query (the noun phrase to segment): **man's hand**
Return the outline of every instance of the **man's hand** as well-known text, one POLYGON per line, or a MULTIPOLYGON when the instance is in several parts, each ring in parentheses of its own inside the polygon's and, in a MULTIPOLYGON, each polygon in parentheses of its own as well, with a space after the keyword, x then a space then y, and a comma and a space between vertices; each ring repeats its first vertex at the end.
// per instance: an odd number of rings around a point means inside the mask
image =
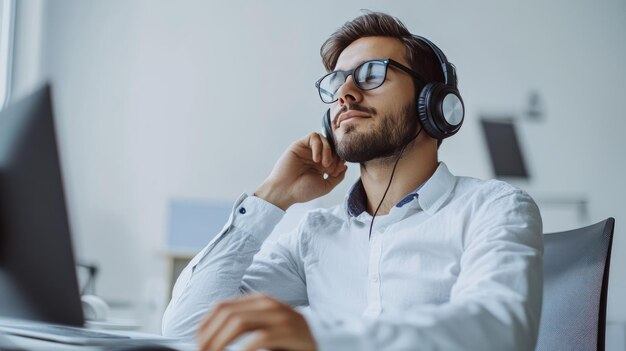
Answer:
POLYGON ((344 161, 332 152, 328 140, 317 133, 313 133, 293 143, 280 158, 275 165, 271 173, 259 188, 255 191, 255 195, 285 210, 295 203, 306 202, 327 194, 343 180, 347 167, 344 161))
POLYGON ((244 346, 243 350, 251 351, 263 348, 268 349, 295 350, 316 350, 315 342, 304 317, 289 306, 263 295, 251 295, 238 299, 219 303, 206 318, 199 329, 198 339, 201 350, 223 350, 227 345, 246 332, 255 332, 252 341, 244 346))

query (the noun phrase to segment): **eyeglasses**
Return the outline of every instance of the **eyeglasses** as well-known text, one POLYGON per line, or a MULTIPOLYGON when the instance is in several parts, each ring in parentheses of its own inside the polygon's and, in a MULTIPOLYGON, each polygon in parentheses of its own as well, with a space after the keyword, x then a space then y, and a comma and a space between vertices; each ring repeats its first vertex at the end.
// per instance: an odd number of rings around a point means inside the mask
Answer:
POLYGON ((355 83, 358 88, 365 91, 375 89, 379 87, 384 83, 387 73, 387 69, 389 65, 396 67, 409 74, 414 78, 418 80, 425 85, 427 81, 416 72, 398 62, 388 58, 389 59, 381 59, 366 61, 351 70, 342 71, 340 70, 329 73, 318 80, 315 85, 318 90, 321 100, 325 103, 329 104, 338 100, 336 93, 345 82, 351 74, 355 83))

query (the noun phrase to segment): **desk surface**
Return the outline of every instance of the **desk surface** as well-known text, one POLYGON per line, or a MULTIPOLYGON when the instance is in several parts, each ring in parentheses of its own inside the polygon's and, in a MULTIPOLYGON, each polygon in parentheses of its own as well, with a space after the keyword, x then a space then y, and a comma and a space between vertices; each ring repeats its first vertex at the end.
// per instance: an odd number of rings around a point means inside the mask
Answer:
MULTIPOLYGON (((104 346, 82 345, 72 345, 19 336, 2 334, 0 337, 0 350, 7 350, 16 351, 20 350, 45 351, 57 351, 61 350, 70 351, 76 350, 85 351, 92 350, 96 351, 109 350, 114 350, 114 346, 110 345, 104 346), (15 349, 11 349, 12 346, 15 349)), ((197 350, 197 345, 186 343, 168 343, 163 344, 176 350, 185 351, 193 351, 197 350)))

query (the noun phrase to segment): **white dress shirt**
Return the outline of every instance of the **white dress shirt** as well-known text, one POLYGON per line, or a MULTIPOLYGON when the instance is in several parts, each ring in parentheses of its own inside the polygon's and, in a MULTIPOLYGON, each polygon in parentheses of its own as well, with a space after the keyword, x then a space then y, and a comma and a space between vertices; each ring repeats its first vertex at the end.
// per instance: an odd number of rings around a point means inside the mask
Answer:
POLYGON ((528 194, 503 182, 492 180, 486 181, 452 175, 441 162, 432 177, 418 189, 416 194, 410 194, 386 215, 376 217, 370 240, 368 235, 371 216, 365 210, 365 194, 360 180, 353 186, 342 205, 308 212, 296 229, 262 245, 285 212, 258 197, 243 195, 237 200, 229 220, 221 232, 189 263, 176 282, 172 299, 163 317, 163 335, 193 338, 202 319, 215 302, 250 292, 262 293, 299 308, 306 318, 320 350, 533 350, 537 339, 542 297, 542 225, 539 209, 528 194))

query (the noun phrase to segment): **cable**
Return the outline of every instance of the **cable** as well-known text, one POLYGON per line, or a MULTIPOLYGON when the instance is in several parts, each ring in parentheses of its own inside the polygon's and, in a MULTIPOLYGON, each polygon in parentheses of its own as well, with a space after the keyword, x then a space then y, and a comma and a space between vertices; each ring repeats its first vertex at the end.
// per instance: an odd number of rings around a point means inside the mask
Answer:
POLYGON ((76 263, 77 266, 87 269, 88 275, 87 281, 85 282, 83 286, 80 290, 80 294, 83 295, 88 293, 91 294, 95 294, 95 280, 98 270, 98 266, 82 263, 76 263))
POLYGON ((404 151, 409 143, 417 138, 423 129, 421 126, 420 129, 415 136, 406 143, 404 145, 400 151, 399 155, 394 164, 388 185, 380 201, 380 202, 373 215, 370 225, 368 240, 371 240, 371 235, 373 227, 374 220, 384 200, 392 182, 393 177, 398 163, 401 158, 404 151))

